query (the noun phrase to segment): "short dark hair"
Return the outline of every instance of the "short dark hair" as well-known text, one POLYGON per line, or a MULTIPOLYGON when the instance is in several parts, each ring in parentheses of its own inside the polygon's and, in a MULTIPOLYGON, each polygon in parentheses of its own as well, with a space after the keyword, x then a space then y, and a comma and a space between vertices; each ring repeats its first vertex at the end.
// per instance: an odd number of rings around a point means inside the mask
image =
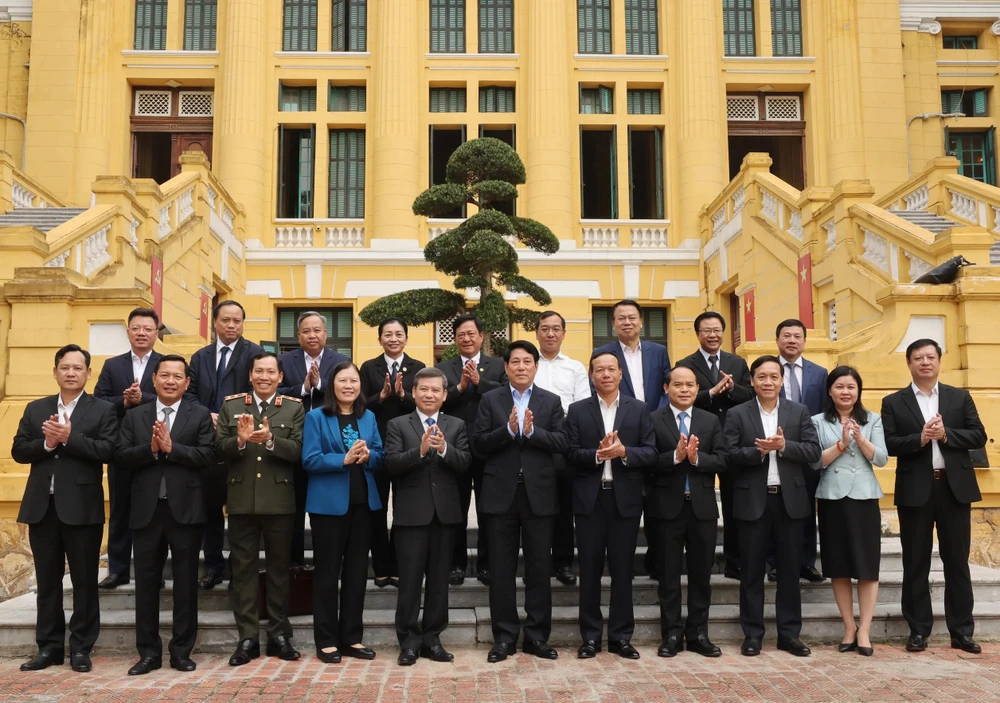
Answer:
POLYGON ((326 329, 327 322, 325 316, 317 311, 309 310, 310 311, 305 311, 299 314, 296 321, 296 333, 300 330, 302 322, 309 317, 316 316, 322 319, 324 329, 326 329))
POLYGON ((777 364, 783 377, 784 367, 779 357, 772 355, 762 355, 753 362, 750 368, 750 376, 753 378, 757 369, 765 363, 773 363, 777 364))
MULTIPOLYGON (((334 385, 334 380, 339 373, 352 367, 358 374, 360 379, 360 371, 354 363, 348 360, 346 360, 337 364, 331 371, 328 377, 327 382, 328 387, 325 393, 325 400, 323 408, 323 413, 328 416, 335 416, 339 414, 339 407, 336 396, 334 385)), ((364 392, 359 392, 358 396, 353 403, 352 411, 355 417, 359 418, 365 414, 366 408, 366 402, 364 392)))
POLYGON ((560 319, 561 326, 565 329, 566 325, 566 321, 561 314, 555 311, 551 310, 547 310, 540 314, 538 320, 538 324, 540 325, 542 321, 550 317, 555 316, 560 319))
POLYGON ((933 346, 937 353, 939 359, 944 355, 939 344, 934 340, 927 338, 923 338, 914 341, 909 344, 906 349, 906 361, 909 362, 911 358, 912 353, 918 349, 929 346, 933 346))
POLYGON ((830 391, 835 381, 845 376, 851 376, 856 381, 858 388, 858 398, 851 412, 851 418, 860 425, 865 425, 868 421, 868 412, 863 405, 862 400, 863 385, 860 373, 853 367, 843 365, 837 367, 829 373, 826 385, 827 394, 824 403, 824 418, 831 423, 840 423, 839 414, 833 402, 830 391))
POLYGON ((155 363, 153 369, 153 375, 157 374, 161 365, 168 362, 179 362, 183 364, 186 377, 190 375, 189 371, 190 371, 188 362, 183 356, 176 354, 168 354, 160 357, 155 363))
POLYGON ((642 309, 640 305, 635 301, 630 299, 623 299, 614 304, 612 308, 612 319, 614 319, 616 312, 619 307, 626 306, 630 306, 635 307, 637 311, 640 316, 642 315, 642 309))
POLYGON ((397 317, 390 317, 381 321, 378 327, 378 335, 380 339, 384 329, 387 324, 396 323, 402 326, 405 335, 408 336, 408 327, 405 321, 397 317))
POLYGON ((800 327, 803 331, 803 337, 807 338, 807 328, 803 322, 794 318, 790 318, 780 322, 776 327, 775 338, 779 337, 782 330, 787 327, 800 327))
POLYGON ((483 332, 483 326, 480 320, 472 313, 469 313, 458 316, 453 323, 453 334, 457 334, 459 328, 466 323, 470 322, 474 322, 477 329, 480 333, 483 332))
POLYGON ((213 309, 212 318, 214 322, 217 319, 220 312, 223 307, 232 306, 238 307, 241 311, 244 321, 246 317, 246 311, 240 303, 234 300, 226 300, 217 304, 213 309))
POLYGON ((54 366, 58 367, 60 361, 69 353, 81 353, 84 357, 86 368, 90 369, 91 359, 91 354, 86 350, 75 344, 69 344, 64 346, 56 352, 54 366))
POLYGON ((136 308, 131 311, 126 322, 130 324, 135 317, 148 317, 153 319, 158 329, 160 323, 159 321, 159 317, 155 310, 148 308, 136 308))
POLYGON ((694 370, 694 369, 686 365, 678 364, 668 371, 665 377, 664 385, 669 385, 672 379, 674 371, 681 369, 685 369, 690 372, 691 372, 694 377, 696 384, 700 386, 698 382, 697 375, 694 370))
POLYGON ((525 340, 518 340, 509 344, 507 348, 504 352, 503 359, 505 364, 510 362, 512 352, 519 349, 528 352, 533 358, 536 365, 540 356, 539 352, 536 346, 530 342, 525 340))
POLYGON ((413 384, 415 388, 419 381, 425 378, 441 378, 443 386, 446 391, 448 384, 446 375, 439 369, 435 367, 426 367, 419 370, 415 375, 413 384))
POLYGON ((257 361, 266 358, 273 358, 276 360, 279 373, 283 373, 283 364, 281 358, 276 353, 268 351, 263 351, 251 357, 251 363, 250 370, 252 371, 257 361))
POLYGON ((620 370, 621 368, 621 364, 617 355, 610 351, 604 350, 606 351, 597 351, 593 353, 589 361, 588 373, 593 373, 593 363, 596 359, 606 355, 609 355, 615 358, 620 370))
POLYGON ((720 313, 713 311, 706 311, 697 316, 694 321, 694 329, 697 335, 700 331, 700 325, 704 320, 711 319, 715 319, 719 320, 724 332, 726 328, 726 322, 724 318, 720 313))

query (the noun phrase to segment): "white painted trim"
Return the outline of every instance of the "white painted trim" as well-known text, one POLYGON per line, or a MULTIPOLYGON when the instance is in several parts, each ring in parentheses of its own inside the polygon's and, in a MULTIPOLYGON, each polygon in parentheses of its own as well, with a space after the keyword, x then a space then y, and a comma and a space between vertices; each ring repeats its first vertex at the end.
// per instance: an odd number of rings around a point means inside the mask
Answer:
MULTIPOLYGON (((390 256, 388 252, 370 249, 306 248, 269 248, 248 246, 246 253, 247 264, 255 266, 278 265, 282 266, 316 264, 331 266, 429 266, 425 259, 423 250, 398 251, 390 256)), ((589 265, 608 266, 635 260, 639 256, 645 265, 699 265, 701 258, 699 250, 683 249, 636 249, 581 248, 568 250, 549 255, 528 249, 518 249, 519 263, 523 265, 563 265, 568 266, 589 265)))
POLYGON ((282 284, 280 280, 274 279, 250 280, 246 282, 246 291, 247 295, 265 295, 273 299, 279 299, 283 298, 282 284))
POLYGON ((640 297, 640 270, 641 262, 634 260, 623 261, 623 274, 625 298, 632 299, 636 299, 640 297))
POLYGON ((349 58, 353 59, 362 58, 371 58, 371 52, 347 52, 293 51, 274 51, 275 57, 282 58, 349 58))
POLYGON ((984 2, 973 0, 900 0, 900 25, 902 31, 917 31, 926 20, 943 19, 986 18, 995 19, 1000 16, 1000 2, 984 2))
POLYGON ((795 63, 810 62, 816 61, 816 57, 812 56, 804 56, 800 57, 788 56, 722 56, 723 62, 749 62, 754 63, 758 62, 762 63, 767 62, 795 63))
POLYGON ((668 60, 670 55, 618 54, 604 54, 574 53, 574 59, 581 60, 604 60, 627 61, 662 60, 668 60))
POLYGON ((675 281, 665 281, 663 286, 662 297, 665 300, 681 298, 696 298, 700 297, 700 282, 696 280, 690 281, 673 280, 675 281))
POLYGON ((365 224, 365 218, 277 218, 272 221, 276 224, 306 225, 310 223, 325 224, 341 224, 350 225, 365 224))
POLYGON ((615 67, 613 70, 606 67, 575 67, 575 71, 586 72, 605 72, 611 70, 619 72, 642 73, 649 73, 664 72, 666 69, 662 67, 651 67, 647 68, 643 67, 615 67))
POLYGON ((1000 65, 1000 61, 994 60, 937 60, 937 66, 996 66, 1000 65))
POLYGON ((126 64, 125 67, 131 69, 160 69, 183 70, 214 69, 218 67, 218 64, 192 64, 188 65, 180 64, 126 64))
POLYGON ((946 332, 946 322, 944 316, 925 316, 911 315, 908 326, 899 344, 894 351, 902 354, 910 343, 918 339, 932 339, 938 342, 942 349, 942 353, 947 353, 946 343, 947 339, 946 332))
POLYGON ((180 58, 185 57, 208 58, 214 58, 220 55, 218 50, 210 51, 157 50, 130 50, 126 49, 121 51, 122 55, 128 57, 135 57, 150 58, 159 57, 180 58))
POLYGON ((362 297, 379 297, 414 289, 441 289, 440 283, 436 280, 424 279, 409 280, 389 279, 377 279, 375 280, 350 280, 346 282, 343 297, 350 299, 354 299, 362 297))
POLYGON ((392 251, 421 250, 419 242, 414 239, 387 239, 372 238, 369 245, 372 250, 392 251))
POLYGON ((724 69, 724 73, 739 74, 762 74, 785 75, 807 75, 815 72, 814 69, 728 69, 724 69))
POLYGON ((621 225, 630 225, 669 226, 671 221, 668 219, 580 219, 579 222, 582 225, 606 225, 610 226, 621 225))
MULTIPOLYGON (((599 280, 578 280, 535 280, 534 282, 543 288, 554 298, 572 298, 603 299, 599 280)), ((523 294, 517 294, 521 297, 528 297, 523 294)))
POLYGON ((311 299, 320 298, 322 294, 322 286, 323 268, 321 263, 314 262, 310 262, 305 264, 305 275, 306 297, 311 299))
POLYGON ((96 322, 89 325, 88 349, 93 356, 108 356, 117 355, 130 348, 127 331, 124 324, 120 322, 96 322))
POLYGON ((365 70, 369 67, 362 65, 284 65, 279 65, 276 67, 280 69, 297 70, 365 70))
POLYGON ((954 72, 939 72, 938 77, 974 77, 991 78, 997 76, 996 72, 971 72, 964 72, 966 73, 954 72))
POLYGON ((456 53, 434 52, 427 52, 424 56, 428 59, 451 59, 492 60, 512 60, 521 58, 519 53, 456 53))
POLYGON ((507 67, 499 66, 428 66, 426 70, 435 71, 512 71, 516 70, 516 67, 512 66, 507 67))
POLYGON ((756 281, 747 285, 742 288, 735 291, 735 293, 738 297, 742 297, 751 290, 755 290, 756 286, 756 281))

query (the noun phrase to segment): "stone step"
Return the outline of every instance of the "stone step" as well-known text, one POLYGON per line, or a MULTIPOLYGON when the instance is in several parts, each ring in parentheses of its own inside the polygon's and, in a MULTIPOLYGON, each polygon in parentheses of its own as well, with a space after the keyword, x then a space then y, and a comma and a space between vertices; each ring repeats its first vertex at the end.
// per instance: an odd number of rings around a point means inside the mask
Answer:
POLYGON ((18 208, 0 216, 0 227, 32 226, 44 232, 48 231, 84 212, 84 208, 18 208))
POLYGON ((957 226, 961 226, 960 223, 949 218, 943 217, 931 212, 919 210, 888 210, 893 214, 931 232, 936 234, 957 226))

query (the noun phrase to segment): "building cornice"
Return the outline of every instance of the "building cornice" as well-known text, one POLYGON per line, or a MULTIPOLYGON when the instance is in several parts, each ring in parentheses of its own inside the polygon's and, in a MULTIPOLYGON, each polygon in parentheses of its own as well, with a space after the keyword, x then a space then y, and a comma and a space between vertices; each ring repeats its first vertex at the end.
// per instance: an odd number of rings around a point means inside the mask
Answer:
POLYGON ((916 31, 929 33, 935 35, 943 31, 939 20, 988 19, 995 20, 991 29, 994 35, 1000 35, 1000 1, 990 0, 900 0, 900 25, 902 31, 916 31))

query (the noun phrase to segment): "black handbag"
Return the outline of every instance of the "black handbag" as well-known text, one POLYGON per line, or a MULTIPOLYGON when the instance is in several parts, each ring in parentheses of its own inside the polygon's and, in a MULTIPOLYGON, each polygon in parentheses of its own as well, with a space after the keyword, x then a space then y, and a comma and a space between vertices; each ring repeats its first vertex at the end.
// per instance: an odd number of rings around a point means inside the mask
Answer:
POLYGON ((932 269, 915 279, 912 283, 929 284, 950 284, 956 279, 959 271, 962 267, 976 265, 966 260, 962 255, 958 255, 944 263, 932 269))

